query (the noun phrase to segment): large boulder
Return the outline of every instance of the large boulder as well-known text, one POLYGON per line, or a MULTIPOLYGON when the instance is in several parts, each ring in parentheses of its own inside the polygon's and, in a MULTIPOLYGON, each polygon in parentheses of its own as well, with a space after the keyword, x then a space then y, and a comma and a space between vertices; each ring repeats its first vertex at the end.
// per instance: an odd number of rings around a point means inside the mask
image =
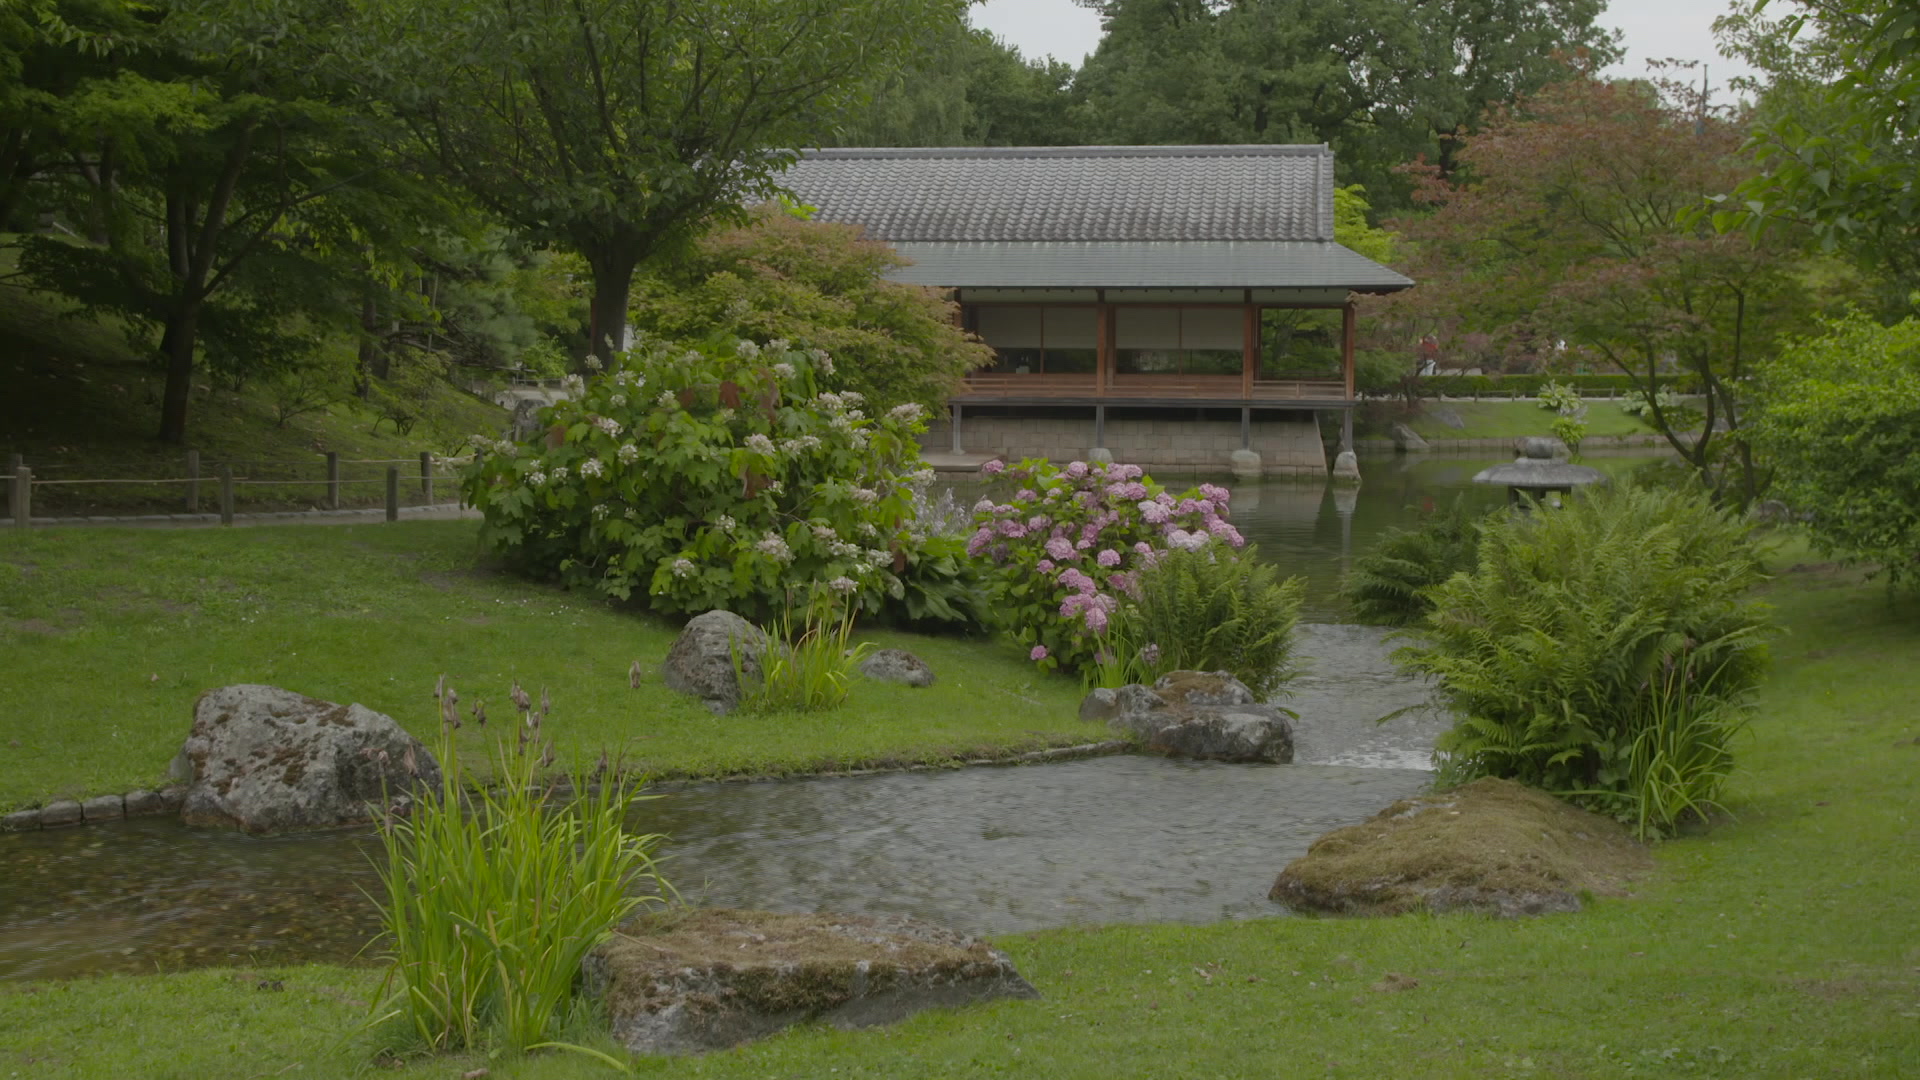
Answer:
POLYGON ((1293 740, 1289 717, 1280 709, 1257 702, 1251 690, 1225 672, 1176 671, 1163 676, 1151 687, 1135 684, 1118 688, 1110 699, 1083 701, 1081 716, 1088 719, 1110 714, 1108 726, 1140 741, 1148 750, 1176 757, 1235 762, 1289 763, 1293 758, 1293 740))
POLYGON ((909 651, 895 648, 885 648, 872 651, 859 662, 858 671, 871 680, 901 684, 918 688, 931 687, 935 681, 934 673, 925 661, 909 651))
POLYGON ((728 910, 705 910, 632 924, 594 952, 584 964, 587 992, 604 1000, 614 1036, 632 1051, 647 1053, 693 1053, 733 1046, 802 1022, 822 1021, 847 1030, 896 1022, 924 1009, 1038 995, 1005 954, 974 938, 905 917, 789 914, 728 910))
POLYGON ((766 635, 745 618, 731 612, 716 609, 691 618, 672 646, 661 669, 668 688, 697 697, 716 713, 732 712, 741 698, 740 673, 754 681, 762 677, 761 661, 766 648, 766 635))
POLYGON ((1544 793, 1510 781, 1487 778, 1449 792, 1398 801, 1364 823, 1327 833, 1280 873, 1269 897, 1293 908, 1338 914, 1379 915, 1464 909, 1505 917, 1579 911, 1582 893, 1617 895, 1652 866, 1650 854, 1614 821, 1574 807, 1544 793))
POLYGON ((253 833, 322 829, 366 823, 393 800, 439 791, 440 773, 431 751, 389 717, 356 704, 340 705, 266 685, 234 685, 205 692, 196 703, 192 729, 170 770, 187 787, 180 811, 188 824, 229 827, 253 833))

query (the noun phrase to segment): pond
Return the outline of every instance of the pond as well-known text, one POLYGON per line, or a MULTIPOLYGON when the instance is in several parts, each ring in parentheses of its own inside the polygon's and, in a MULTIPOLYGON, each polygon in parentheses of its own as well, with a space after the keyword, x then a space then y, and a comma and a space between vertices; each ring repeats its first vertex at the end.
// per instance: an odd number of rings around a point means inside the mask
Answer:
MULTIPOLYGON (((668 835, 666 873, 688 899, 715 905, 908 913, 973 932, 1000 933, 1091 923, 1215 920, 1284 913, 1264 898, 1275 873, 1325 831, 1357 821, 1425 785, 1431 746, 1445 720, 1419 708, 1381 725, 1377 718, 1423 700, 1425 688, 1395 673, 1388 656, 1393 644, 1377 629, 1340 625, 1330 594, 1351 557, 1425 500, 1501 499, 1500 492, 1471 492, 1469 480, 1486 460, 1374 461, 1358 494, 1282 482, 1235 486, 1234 520, 1273 562, 1306 578, 1312 611, 1298 650, 1308 665, 1287 704, 1297 712, 1296 765, 1224 765, 1128 756, 1046 764, 776 782, 705 784, 670 789, 635 810, 635 827, 668 835)), ((344 960, 361 954, 378 929, 368 894, 379 887, 368 858, 376 843, 364 832, 266 838, 188 829, 173 820, 145 819, 0 837, 0 980, 225 964, 344 960)))

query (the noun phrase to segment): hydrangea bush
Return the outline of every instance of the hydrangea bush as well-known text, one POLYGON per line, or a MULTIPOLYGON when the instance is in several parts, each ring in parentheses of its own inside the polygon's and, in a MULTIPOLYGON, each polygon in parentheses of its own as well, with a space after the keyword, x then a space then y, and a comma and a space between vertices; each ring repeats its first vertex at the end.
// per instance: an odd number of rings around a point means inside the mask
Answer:
POLYGON ((1238 549, 1246 542, 1229 520, 1229 490, 1207 483, 1175 496, 1134 465, 1072 462, 1060 468, 1045 460, 1029 459, 1010 469, 998 462, 988 462, 986 473, 1006 480, 1007 502, 984 498, 974 507, 974 530, 967 542, 967 553, 990 563, 989 589, 994 617, 1044 670, 1087 671, 1110 660, 1108 628, 1139 571, 1169 549, 1197 550, 1217 541, 1238 549))
POLYGON ((932 479, 913 436, 924 429, 924 408, 911 403, 868 417, 859 394, 819 391, 833 364, 826 352, 795 350, 777 339, 763 347, 744 341, 702 351, 649 346, 625 354, 588 379, 569 377, 570 397, 548 410, 545 430, 523 443, 475 438, 475 458, 464 474, 463 493, 484 514, 483 541, 523 568, 625 599, 639 589, 660 612, 694 612, 721 607, 761 616, 817 594, 839 598, 853 610, 876 612, 895 603, 910 618, 967 620, 962 540, 929 538, 913 518, 913 499, 932 479))

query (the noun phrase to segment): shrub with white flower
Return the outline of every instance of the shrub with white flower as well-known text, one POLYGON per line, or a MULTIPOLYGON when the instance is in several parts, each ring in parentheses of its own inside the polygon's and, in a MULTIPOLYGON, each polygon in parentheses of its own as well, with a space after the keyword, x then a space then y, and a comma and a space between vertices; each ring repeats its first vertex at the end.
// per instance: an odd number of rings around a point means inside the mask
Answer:
POLYGON ((1137 465, 1072 462, 1062 467, 1031 458, 1012 468, 994 461, 984 470, 1000 490, 1013 486, 1002 502, 987 496, 975 504, 967 552, 987 564, 991 610, 1003 629, 1025 646, 1042 669, 1084 670, 1096 665, 1111 620, 1139 572, 1167 549, 1200 547, 1215 542, 1239 549, 1246 541, 1229 521, 1230 491, 1207 483, 1176 496, 1158 485, 1137 465))
POLYGON ((520 444, 479 441, 462 479, 465 496, 484 513, 483 539, 528 571, 625 598, 639 591, 664 613, 728 608, 755 617, 781 610, 791 594, 815 591, 839 595, 860 611, 894 608, 908 618, 968 623, 980 620, 976 567, 958 537, 930 537, 912 530, 914 483, 925 468, 915 436, 925 429, 917 413, 895 410, 871 419, 860 413, 858 395, 821 396, 826 357, 774 343, 689 350, 648 345, 608 360, 577 394, 546 409, 536 434, 520 444), (652 398, 631 392, 640 384, 656 391, 652 398))

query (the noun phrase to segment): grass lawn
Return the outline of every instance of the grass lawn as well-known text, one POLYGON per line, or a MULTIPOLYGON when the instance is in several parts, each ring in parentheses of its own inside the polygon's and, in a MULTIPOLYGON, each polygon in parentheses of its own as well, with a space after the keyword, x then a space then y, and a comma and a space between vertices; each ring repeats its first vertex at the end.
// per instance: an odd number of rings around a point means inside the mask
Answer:
MULTIPOLYGON (((901 1026, 856 1034, 810 1028, 702 1059, 635 1060, 634 1073, 688 1077, 1555 1077, 1920 1077, 1920 731, 1920 613, 1846 571, 1814 566, 1785 573, 1770 591, 1788 628, 1730 794, 1736 819, 1658 849, 1658 874, 1629 899, 1599 901, 1583 914, 1504 923, 1467 915, 1383 920, 1267 919, 1206 926, 1104 927, 1014 937, 1001 941, 1045 998, 921 1016, 901 1026), (1416 979, 1413 989, 1384 989, 1388 971, 1416 979)), ((366 968, 310 966, 257 974, 226 971, 0 986, 0 1077, 346 1076, 369 1070, 381 1042, 357 1027, 379 975, 366 968)), ((439 600, 410 620, 355 616, 375 586, 353 584, 343 569, 339 605, 319 595, 253 625, 269 629, 256 647, 226 614, 206 644, 181 643, 173 654, 309 658, 312 638, 291 639, 298 626, 343 618, 367 624, 363 660, 376 674, 341 677, 378 688, 393 674, 412 721, 426 713, 423 678, 467 631, 439 600)), ((593 648, 609 667, 589 662, 556 713, 556 727, 635 651, 591 643, 632 624, 537 590, 484 585, 521 634, 544 622, 556 640, 548 668, 569 648, 593 648)), ((404 533, 363 529, 312 542, 308 555, 319 567, 364 543, 387 588, 426 598, 407 577, 450 572, 465 559, 458 537, 403 545, 404 533)), ((447 1079, 484 1066, 493 1078, 567 1078, 612 1075, 586 1058, 552 1055, 527 1060, 401 1059, 387 1075, 447 1079)), ((207 614, 134 615, 129 656, 98 677, 134 683, 119 699, 137 702, 153 638, 211 631, 207 614)), ((16 708, 41 693, 77 694, 49 681, 63 637, 51 636, 27 653, 34 670, 9 685, 16 708)), ((6 766, 8 776, 84 755, 111 741, 74 733, 57 760, 6 766)), ((256 579, 242 565, 226 600, 244 611, 256 579)), ((36 573, 51 573, 59 552, 40 548, 36 573)), ((584 1027, 573 1038, 608 1047, 584 1027)), ((80 732, 69 709, 61 733, 80 732)))
MULTIPOLYGON (((184 476, 184 448, 156 443, 162 375, 133 346, 117 322, 64 316, 57 302, 9 285, 0 288, 0 411, 0 454, 22 454, 38 479, 107 478, 171 478, 184 476)), ((506 411, 446 384, 429 405, 430 417, 403 437, 388 423, 375 432, 376 415, 353 402, 277 424, 270 393, 256 384, 235 392, 214 388, 203 374, 195 380, 189 415, 189 444, 201 451, 203 476, 212 477, 217 463, 234 462, 237 477, 325 479, 323 452, 336 451, 346 460, 411 459, 423 450, 456 453, 469 433, 497 434, 507 423, 506 411)), ((116 485, 35 488, 35 514, 107 514, 183 510, 180 485, 116 485)), ((318 503, 324 490, 317 482, 291 486, 246 486, 236 489, 239 510, 299 508, 318 503)), ((343 488, 343 501, 376 506, 384 495, 381 483, 359 483, 343 488)), ((347 481, 384 478, 384 465, 342 466, 347 481)), ((203 483, 200 510, 216 510, 217 486, 203 483)))
MULTIPOLYGON (((885 633, 868 637, 922 654, 940 678, 928 691, 859 681, 845 710, 816 716, 720 717, 662 685, 657 670, 677 631, 664 621, 497 572, 478 554, 471 520, 383 524, 176 530, 68 529, 0 533, 0 670, 9 705, 0 736, 0 809, 159 784, 188 729, 194 700, 205 688, 262 681, 333 701, 364 703, 426 737, 438 726, 431 688, 443 672, 468 703, 484 698, 495 720, 512 718, 506 692, 516 678, 535 696, 550 687, 555 707, 547 726, 562 760, 591 763, 602 749, 656 775, 782 772, 882 761, 942 761, 979 751, 1083 743, 1102 734, 1077 721, 1078 684, 1041 677, 1015 652, 968 640, 885 633), (637 659, 649 673, 639 691, 628 688, 628 670, 637 659)), ((461 733, 479 761, 485 735, 470 722, 461 733)))
MULTIPOLYGON (((1454 401, 1425 403, 1422 412, 1408 424, 1424 439, 1476 439, 1509 438, 1531 435, 1551 435, 1555 414, 1539 407, 1531 398, 1514 401, 1454 401), (1465 428, 1456 428, 1440 422, 1434 415, 1434 409, 1451 409, 1465 422, 1465 428)), ((1588 436, 1611 436, 1654 433, 1654 429, 1620 409, 1620 403, 1601 399, 1587 402, 1588 436)))

